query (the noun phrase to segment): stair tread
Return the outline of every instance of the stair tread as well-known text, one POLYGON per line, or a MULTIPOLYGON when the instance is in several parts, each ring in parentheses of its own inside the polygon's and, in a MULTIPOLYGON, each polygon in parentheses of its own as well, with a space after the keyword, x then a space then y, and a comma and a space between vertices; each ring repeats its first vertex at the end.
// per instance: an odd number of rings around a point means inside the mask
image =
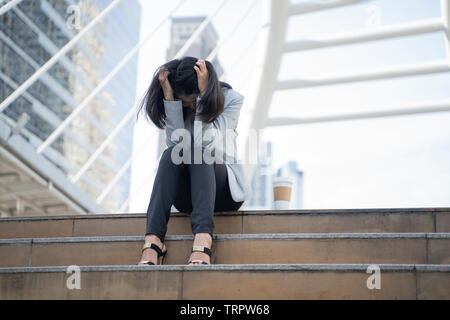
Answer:
POLYGON ((392 209, 296 210, 276 211, 272 210, 215 212, 216 227, 213 242, 213 258, 210 265, 187 265, 194 237, 189 227, 189 213, 172 213, 165 240, 169 252, 162 265, 147 266, 137 265, 144 239, 146 214, 120 214, 0 218, 0 299, 62 299, 209 299, 213 297, 217 299, 358 299, 448 299, 450 295, 450 262, 448 252, 450 236, 450 208, 396 208, 392 209), (78 265, 81 271, 82 290, 68 290, 65 285, 69 277, 68 270, 69 265, 78 265), (381 290, 368 290, 367 281, 371 275, 367 268, 373 264, 380 268, 383 286, 381 290))
MULTIPOLYGON (((446 239, 450 238, 450 233, 435 233, 426 232, 422 233, 290 233, 268 234, 217 234, 213 236, 213 241, 230 240, 282 240, 311 239, 390 239, 394 238, 413 239, 446 239)), ((0 244, 56 243, 98 242, 116 242, 139 241, 143 241, 145 236, 97 236, 95 237, 60 237, 38 238, 14 238, 0 239, 0 244)), ((166 235, 166 241, 192 241, 195 237, 192 235, 166 235)))
MULTIPOLYGON (((367 268, 373 264, 216 264, 192 266, 192 265, 183 264, 181 265, 159 265, 149 266, 127 265, 107 265, 79 266, 81 271, 91 272, 114 271, 125 271, 129 272, 140 271, 190 271, 195 270, 200 267, 206 271, 300 271, 338 271, 342 272, 353 271, 361 271, 366 272, 367 268)), ((381 271, 400 272, 409 272, 413 271, 428 272, 450 272, 450 264, 376 264, 381 271)), ((21 273, 34 272, 38 273, 55 272, 66 272, 69 266, 36 266, 34 267, 0 267, 0 273, 21 273)))
MULTIPOLYGON (((450 212, 450 208, 444 207, 439 207, 435 208, 402 208, 350 209, 304 209, 300 210, 296 209, 288 210, 247 210, 231 211, 215 212, 214 215, 231 215, 229 216, 238 215, 313 215, 340 214, 393 214, 416 213, 445 212, 450 212)), ((138 218, 146 217, 146 213, 127 213, 125 214, 98 214, 76 215, 44 216, 32 216, 6 217, 0 218, 0 222, 15 221, 26 221, 49 220, 62 220, 75 219, 79 220, 88 219, 109 219, 138 218)), ((170 216, 189 216, 189 213, 179 212, 172 212, 170 216)))
MULTIPOLYGON (((437 232, 450 232, 450 208, 420 208, 418 209, 377 209, 313 210, 296 210, 280 211, 266 210, 215 212, 215 234, 256 234, 293 233, 410 233, 437 232)), ((84 237, 111 236, 139 236, 145 234, 146 222, 146 214, 113 214, 65 216, 52 216, 0 218, 0 238, 84 237)), ((191 235, 190 214, 177 212, 172 214, 168 224, 167 235, 191 235)))

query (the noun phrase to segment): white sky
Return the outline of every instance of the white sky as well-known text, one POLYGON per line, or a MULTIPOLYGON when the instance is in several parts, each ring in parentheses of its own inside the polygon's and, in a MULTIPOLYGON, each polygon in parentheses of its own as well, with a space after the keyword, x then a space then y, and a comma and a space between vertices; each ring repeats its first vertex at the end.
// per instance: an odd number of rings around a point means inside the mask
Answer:
MULTIPOLYGON (((275 150, 274 165, 279 166, 290 160, 297 160, 305 175, 304 190, 304 208, 433 207, 450 206, 450 113, 442 113, 371 120, 347 121, 266 129, 265 136, 273 140, 275 150)), ((400 79, 294 90, 279 91, 274 94, 269 116, 297 117, 322 115, 365 110, 379 110, 385 105, 449 98, 450 75, 445 73, 406 79, 400 79)), ((279 79, 314 78, 397 64, 446 59, 443 32, 419 36, 289 54, 283 57, 279 79)), ((371 3, 291 18, 288 25, 287 40, 303 39, 328 32, 337 32, 368 28, 368 24, 379 23, 383 25, 440 17, 439 0, 378 0, 371 3)), ((246 97, 240 121, 240 127, 248 124, 251 105, 251 87, 255 80, 252 73, 258 48, 261 7, 261 0, 236 34, 219 50, 219 58, 225 70, 230 72, 225 80, 246 97)), ((134 149, 141 151, 132 164, 131 212, 146 212, 156 167, 156 128, 141 118, 135 129, 134 149)), ((165 54, 169 44, 169 23, 165 23, 140 53, 137 95, 141 97, 147 87, 156 68, 165 62, 165 54)), ((222 41, 254 0, 230 0, 212 22, 222 41)), ((141 0, 143 8, 141 37, 149 34, 178 2, 173 0, 157 1, 141 0)), ((219 0, 188 0, 174 16, 208 15, 219 4, 219 0)))

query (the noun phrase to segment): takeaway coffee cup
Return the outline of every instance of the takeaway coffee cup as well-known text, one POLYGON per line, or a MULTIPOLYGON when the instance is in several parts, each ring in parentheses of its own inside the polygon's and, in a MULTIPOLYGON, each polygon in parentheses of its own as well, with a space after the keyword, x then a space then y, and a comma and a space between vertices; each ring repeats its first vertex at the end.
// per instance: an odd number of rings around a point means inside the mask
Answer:
POLYGON ((289 177, 274 177, 272 181, 273 186, 274 206, 275 210, 284 210, 289 209, 290 205, 293 182, 293 179, 289 177))

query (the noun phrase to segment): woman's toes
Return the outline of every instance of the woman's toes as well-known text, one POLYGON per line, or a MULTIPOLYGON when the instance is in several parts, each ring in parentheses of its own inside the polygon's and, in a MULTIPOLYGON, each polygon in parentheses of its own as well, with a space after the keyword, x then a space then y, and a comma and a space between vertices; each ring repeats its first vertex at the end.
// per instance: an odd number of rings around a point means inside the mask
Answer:
MULTIPOLYGON (((203 253, 202 253, 195 252, 191 254, 190 261, 193 260, 200 260, 204 261, 209 264, 210 263, 210 259, 208 255, 203 253)), ((199 262, 194 262, 190 264, 202 264, 199 262)))

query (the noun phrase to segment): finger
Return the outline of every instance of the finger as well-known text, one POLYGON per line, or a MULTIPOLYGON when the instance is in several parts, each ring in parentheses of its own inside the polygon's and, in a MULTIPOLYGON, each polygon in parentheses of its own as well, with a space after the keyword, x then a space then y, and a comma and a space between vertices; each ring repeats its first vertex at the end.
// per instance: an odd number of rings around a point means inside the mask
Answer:
POLYGON ((206 73, 208 70, 207 69, 206 62, 204 61, 202 61, 201 65, 204 72, 206 73))

